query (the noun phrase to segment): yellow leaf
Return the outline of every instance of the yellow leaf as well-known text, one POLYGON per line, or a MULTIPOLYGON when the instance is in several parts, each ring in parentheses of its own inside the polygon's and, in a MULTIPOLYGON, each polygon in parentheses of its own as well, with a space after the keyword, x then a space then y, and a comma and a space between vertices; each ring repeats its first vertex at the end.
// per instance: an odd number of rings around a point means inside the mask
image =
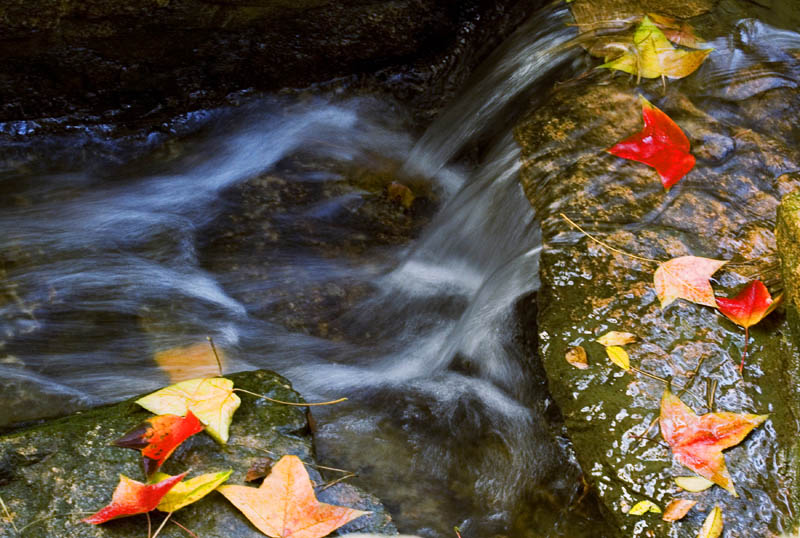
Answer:
POLYGON ((698 502, 694 500, 684 499, 673 499, 667 506, 662 517, 662 520, 667 521, 677 521, 683 518, 688 511, 698 502))
POLYGON ((626 351, 622 348, 618 346, 610 346, 606 347, 606 351, 609 358, 612 362, 626 371, 630 370, 630 362, 629 357, 626 351))
MULTIPOLYGON (((157 352, 154 356, 155 361, 161 369, 167 373, 171 382, 175 383, 190 379, 202 377, 211 377, 219 373, 221 367, 217 363, 216 358, 208 341, 187 346, 173 348, 157 352)), ((224 354, 220 350, 220 362, 224 366, 226 359, 224 354)))
POLYGON ((259 488, 234 485, 223 485, 217 489, 232 503, 263 533, 273 538, 322 538, 352 520, 369 513, 345 507, 321 503, 316 499, 310 479, 301 460, 295 456, 288 455, 281 458, 259 488))
MULTIPOLYGON (((209 493, 213 491, 229 478, 233 470, 223 471, 224 472, 202 474, 189 480, 183 481, 174 486, 161 500, 157 506, 157 509, 164 512, 173 512, 199 500, 209 493)), ((171 477, 164 473, 157 473, 150 481, 160 481, 171 477)))
POLYGON ((716 505, 708 515, 697 537, 698 538, 720 538, 723 529, 722 510, 716 505))
POLYGON ((681 488, 686 491, 693 492, 701 492, 713 486, 713 482, 701 476, 681 476, 674 479, 675 483, 681 488))
POLYGON ((167 387, 137 400, 137 404, 158 415, 165 414, 184 415, 190 410, 204 425, 208 434, 221 443, 226 443, 229 435, 229 427, 234 413, 241 403, 240 399, 233 391, 233 382, 226 378, 202 378, 185 381, 167 387))
POLYGON ((662 512, 660 508, 654 503, 648 500, 644 500, 637 503, 632 507, 628 513, 628 515, 642 515, 648 512, 658 513, 662 512))
POLYGON ((663 75, 672 78, 682 78, 690 74, 698 68, 713 49, 687 51, 674 48, 664 34, 652 21, 649 17, 645 16, 641 23, 636 29, 633 40, 633 48, 619 57, 598 67, 619 70, 646 78, 657 78, 663 75))
POLYGON ((588 364, 587 355, 585 349, 581 346, 575 346, 568 350, 565 357, 567 362, 576 368, 583 369, 588 368, 588 364))
POLYGON ((637 339, 637 335, 627 332, 610 331, 596 340, 596 341, 604 346, 622 346, 633 342, 637 339))
POLYGON ((713 307, 717 306, 713 291, 709 280, 714 273, 727 262, 725 261, 693 256, 685 256, 675 258, 661 264, 657 269, 654 275, 654 286, 662 309, 672 303, 675 299, 682 298, 695 303, 713 307))

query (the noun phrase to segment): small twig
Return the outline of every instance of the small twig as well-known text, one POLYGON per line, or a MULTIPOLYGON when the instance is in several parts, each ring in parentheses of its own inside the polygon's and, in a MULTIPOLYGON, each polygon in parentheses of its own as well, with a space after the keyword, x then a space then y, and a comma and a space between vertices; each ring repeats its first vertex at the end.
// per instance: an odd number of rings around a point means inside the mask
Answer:
POLYGON ((454 531, 456 534, 457 538, 462 538, 459 527, 455 526, 457 527, 454 527, 454 531))
MULTIPOLYGON (((302 461, 305 465, 320 469, 331 471, 344 473, 349 474, 353 472, 351 471, 345 470, 321 465, 313 463, 302 461)), ((228 446, 236 446, 249 449, 254 449, 265 453, 276 459, 281 457, 277 454, 269 450, 258 447, 254 447, 236 444, 237 443, 229 443, 228 446)))
POLYGON ((560 213, 561 217, 591 240, 599 244, 610 251, 641 261, 659 264, 663 263, 662 261, 638 256, 615 248, 604 242, 594 237, 569 218, 564 213, 560 213))
POLYGON ((172 519, 171 522, 176 525, 181 529, 191 536, 193 538, 199 538, 196 534, 184 526, 174 519, 172 519))
POLYGON ((157 537, 168 521, 174 512, 169 512, 160 525, 152 537, 153 538, 157 538, 157 537))
POLYGON ((212 337, 207 335, 207 339, 209 343, 216 360, 218 366, 219 372, 220 377, 223 377, 223 370, 220 357, 218 353, 212 337))
POLYGON ((147 534, 148 538, 152 538, 151 534, 152 528, 150 514, 151 513, 147 512, 145 513, 147 520, 148 526, 148 530, 147 534))
POLYGON ((245 393, 276 403, 285 405, 301 407, 333 405, 347 400, 348 398, 344 397, 332 401, 312 403, 307 403, 287 402, 270 398, 266 396, 243 389, 239 388, 236 388, 232 391, 245 393))
POLYGON ((0 506, 2 506, 4 513, 5 511, 6 517, 14 530, 17 534, 20 534, 20 532, 17 528, 9 511, 1 496, 0 497, 0 506))
POLYGON ((718 380, 716 379, 707 379, 707 403, 709 412, 714 412, 714 406, 715 394, 717 386, 718 380))
POLYGON ((324 485, 319 491, 323 491, 347 479, 357 476, 355 473, 350 473, 346 475, 332 481, 324 485))

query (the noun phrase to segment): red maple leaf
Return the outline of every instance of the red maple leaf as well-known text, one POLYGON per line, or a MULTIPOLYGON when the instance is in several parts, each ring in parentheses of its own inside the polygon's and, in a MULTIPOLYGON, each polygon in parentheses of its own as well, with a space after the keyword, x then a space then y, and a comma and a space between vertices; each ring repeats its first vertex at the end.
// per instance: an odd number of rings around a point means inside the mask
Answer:
POLYGON ((185 439, 203 430, 204 426, 192 412, 188 411, 185 417, 169 414, 155 416, 143 422, 131 430, 122 437, 112 442, 114 446, 141 450, 143 458, 143 465, 145 473, 148 477, 157 471, 163 463, 185 439))
POLYGON ((722 487, 736 496, 734 485, 726 466, 722 450, 737 445, 748 435, 750 431, 767 419, 769 415, 741 414, 729 412, 709 413, 699 416, 667 388, 662 398, 659 422, 662 435, 671 448, 674 456, 678 462, 722 487))
POLYGON ((148 512, 155 509, 164 495, 184 478, 187 473, 183 473, 166 479, 154 484, 143 484, 120 474, 120 481, 113 493, 111 503, 104 507, 94 514, 82 520, 87 523, 100 524, 113 519, 148 512))
POLYGON ((739 369, 741 373, 743 368, 744 360, 747 354, 747 346, 749 338, 749 327, 758 323, 780 304, 783 295, 779 295, 774 300, 762 281, 756 280, 746 286, 739 294, 732 298, 716 297, 717 306, 722 313, 733 322, 745 328, 745 344, 739 369))
POLYGON ((640 95, 644 126, 641 131, 621 141, 607 150, 611 154, 646 164, 656 169, 661 179, 662 184, 667 190, 685 176, 694 167, 695 159, 690 152, 690 144, 685 134, 668 116, 640 95))

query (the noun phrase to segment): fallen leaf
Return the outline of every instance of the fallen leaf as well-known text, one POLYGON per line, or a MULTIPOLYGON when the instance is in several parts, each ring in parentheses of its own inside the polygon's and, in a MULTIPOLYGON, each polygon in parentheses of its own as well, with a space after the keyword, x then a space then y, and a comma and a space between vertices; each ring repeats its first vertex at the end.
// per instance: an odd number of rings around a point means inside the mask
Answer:
POLYGON ((765 286, 761 281, 755 280, 748 284, 739 294, 732 298, 716 297, 716 303, 721 313, 738 325, 747 328, 758 323, 778 306, 782 299, 782 295, 777 296, 774 300, 765 286))
POLYGON ((570 348, 567 352, 565 357, 567 362, 576 368, 583 369, 588 368, 588 364, 587 355, 585 349, 581 346, 576 346, 570 348))
POLYGON ((748 435, 750 431, 767 419, 769 415, 741 414, 728 412, 710 413, 699 416, 667 388, 662 398, 659 422, 662 436, 672 449, 673 455, 678 462, 737 496, 732 480, 726 466, 722 450, 737 445, 748 435))
POLYGON ((259 488, 234 485, 223 485, 217 489, 231 502, 263 533, 274 538, 320 538, 356 518, 369 513, 345 507, 320 503, 316 498, 307 472, 301 460, 297 456, 288 455, 283 457, 273 466, 272 471, 259 488))
MULTIPOLYGON (((181 481, 168 491, 157 505, 157 509, 164 512, 173 512, 197 501, 216 489, 229 478, 233 471, 231 470, 220 472, 203 474, 186 481, 181 481)), ((163 473, 157 473, 153 478, 156 480, 165 480, 171 476, 163 473)))
POLYGON ((120 481, 113 493, 111 503, 94 514, 82 520, 87 523, 100 524, 113 519, 148 512, 155 509, 166 493, 182 480, 186 473, 178 475, 156 483, 143 484, 120 474, 120 481))
POLYGON ((637 337, 635 334, 626 332, 610 331, 599 338, 596 341, 604 346, 622 346, 636 341, 637 337))
POLYGON ((687 499, 674 499, 666 506, 662 519, 662 520, 671 522, 681 520, 698 501, 687 499))
POLYGON ((156 414, 167 414, 184 415, 191 411, 204 425, 208 433, 215 439, 223 444, 227 442, 229 435, 229 427, 234 413, 241 403, 240 399, 233 391, 233 382, 226 378, 217 377, 215 378, 201 378, 185 381, 169 386, 137 400, 136 403, 156 414))
POLYGON ((691 154, 689 140, 677 124, 663 112, 648 101, 644 97, 640 96, 644 126, 642 130, 617 143, 606 151, 616 156, 640 162, 652 167, 656 170, 665 189, 669 189, 681 179, 694 167, 695 159, 691 154))
POLYGON ((653 13, 647 14, 653 22, 663 33, 668 40, 674 43, 685 47, 698 49, 707 43, 706 41, 696 35, 693 28, 688 22, 662 15, 653 13))
POLYGON ((723 529, 722 510, 716 505, 708 515, 697 537, 698 538, 720 538, 723 529))
POLYGON ((599 67, 619 70, 645 78, 657 78, 663 76, 679 79, 687 76, 696 70, 703 62, 713 49, 694 50, 690 51, 676 49, 649 17, 645 16, 635 31, 633 39, 633 47, 617 58, 605 63, 599 67))
POLYGON ((644 500, 637 503, 632 507, 628 513, 628 515, 642 515, 648 512, 657 513, 661 513, 661 509, 654 503, 648 500, 644 500))
POLYGON ((672 259, 659 265, 654 275, 654 286, 662 308, 666 307, 676 299, 681 298, 699 304, 716 307, 716 300, 709 280, 714 273, 727 262, 713 259, 691 256, 685 256, 672 259))
POLYGON ((110 443, 118 447, 141 450, 144 471, 148 477, 157 471, 163 463, 185 439, 203 430, 203 425, 190 410, 185 417, 169 414, 161 415, 148 419, 128 432, 122 437, 110 443))
POLYGON ((154 354, 154 360, 158 365, 169 377, 171 382, 175 383, 190 379, 205 377, 212 377, 220 372, 220 367, 226 365, 226 358, 221 349, 219 353, 220 363, 219 365, 215 355, 208 341, 187 346, 178 347, 160 351, 154 354))
POLYGON ((274 462, 271 458, 267 457, 261 458, 254 461, 249 468, 244 480, 247 482, 252 482, 267 476, 274 462))
POLYGON ((612 362, 621 368, 627 371, 630 370, 630 362, 629 357, 626 351, 622 348, 618 346, 610 346, 606 347, 606 351, 609 358, 612 362))
POLYGON ((693 492, 699 492, 704 491, 712 486, 715 483, 701 476, 683 476, 674 478, 675 483, 681 488, 686 491, 693 492))

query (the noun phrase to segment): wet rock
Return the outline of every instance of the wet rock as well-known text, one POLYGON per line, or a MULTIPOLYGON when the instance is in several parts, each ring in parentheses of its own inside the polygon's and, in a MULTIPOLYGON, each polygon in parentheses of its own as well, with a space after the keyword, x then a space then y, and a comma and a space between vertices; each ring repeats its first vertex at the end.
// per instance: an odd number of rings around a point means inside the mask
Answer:
POLYGON ((743 377, 737 370, 744 342, 742 330, 712 309, 679 300, 662 311, 651 282, 657 264, 612 252, 571 227, 559 214, 563 213, 607 244, 640 257, 665 261, 685 254, 750 263, 722 268, 712 282, 718 295, 731 296, 750 278, 759 278, 778 291, 778 266, 774 230, 776 209, 789 179, 784 174, 800 167, 800 153, 790 133, 794 116, 779 111, 800 109, 800 94, 782 87, 757 94, 758 108, 747 101, 732 103, 710 98, 697 99, 680 83, 669 83, 664 96, 659 81, 635 87, 632 79, 596 74, 560 86, 519 124, 515 132, 522 151, 521 183, 542 225, 544 244, 541 262, 538 327, 539 350, 552 395, 563 414, 567 431, 588 483, 598 495, 620 536, 695 537, 708 511, 716 504, 723 509, 726 532, 733 536, 766 536, 792 530, 792 515, 797 509, 797 427, 798 395, 795 387, 800 359, 784 344, 788 326, 780 310, 750 330, 752 339, 743 377), (682 399, 698 413, 717 411, 770 413, 770 419, 739 445, 724 452, 740 496, 736 498, 717 487, 701 493, 680 493, 672 478, 693 473, 675 463, 656 426, 664 383, 617 367, 610 362, 596 338, 610 330, 633 332, 640 340, 625 347, 635 367, 689 389, 682 399), (606 154, 605 149, 641 128, 640 92, 684 128, 698 159, 695 168, 667 193, 653 168, 606 154), (667 524, 657 515, 629 516, 626 512, 639 501, 650 500, 662 507, 677 495, 699 501, 682 521, 667 524), (584 346, 589 356, 589 369, 574 369, 563 357, 574 346, 584 346), (707 382, 717 382, 713 403, 706 398, 707 382))
POLYGON ((405 0, 392 2, 352 0, 248 1, 151 0, 133 3, 110 0, 56 2, 12 0, 0 6, 0 122, 69 114, 92 115, 104 123, 127 121, 139 124, 216 103, 231 92, 249 88, 264 90, 303 86, 340 77, 356 77, 349 82, 359 85, 358 75, 370 72, 373 86, 377 82, 410 99, 435 100, 459 80, 535 7, 536 2, 501 1, 405 0))
POLYGON ((792 328, 795 343, 800 346, 800 189, 784 197, 778 210, 778 221, 776 231, 777 241, 782 263, 782 273, 785 289, 788 318, 792 328))
MULTIPOLYGON (((40 537, 141 536, 147 532, 147 520, 143 515, 120 519, 98 526, 81 523, 80 519, 108 503, 121 474, 143 481, 139 452, 113 447, 109 443, 152 414, 129 400, 124 402, 74 415, 0 437, 0 493, 17 529, 25 529, 22 535, 34 538, 40 537)), ((242 394, 243 402, 233 419, 229 443, 222 447, 204 433, 191 437, 164 464, 163 471, 173 475, 191 468, 190 476, 233 468, 229 483, 242 484, 251 464, 267 455, 276 459, 285 454, 293 454, 313 464, 312 448, 304 408, 275 404, 242 394)), ((230 503, 217 493, 212 493, 200 501, 176 512, 175 519, 198 535, 206 537, 258 537, 262 536, 230 503)), ((348 484, 340 483, 319 492, 320 499, 374 512, 345 526, 340 533, 357 532, 396 533, 390 517, 376 498, 348 484)), ((267 371, 254 371, 229 376, 238 387, 286 401, 302 401, 284 378, 267 371)), ((172 537, 185 536, 179 527, 167 524, 160 536, 172 537)), ((8 520, 4 520, 0 532, 1 537, 17 536, 8 520)), ((326 482, 314 467, 308 466, 311 478, 319 487, 326 482)), ((154 515, 154 524, 159 525, 162 515, 154 515)))

